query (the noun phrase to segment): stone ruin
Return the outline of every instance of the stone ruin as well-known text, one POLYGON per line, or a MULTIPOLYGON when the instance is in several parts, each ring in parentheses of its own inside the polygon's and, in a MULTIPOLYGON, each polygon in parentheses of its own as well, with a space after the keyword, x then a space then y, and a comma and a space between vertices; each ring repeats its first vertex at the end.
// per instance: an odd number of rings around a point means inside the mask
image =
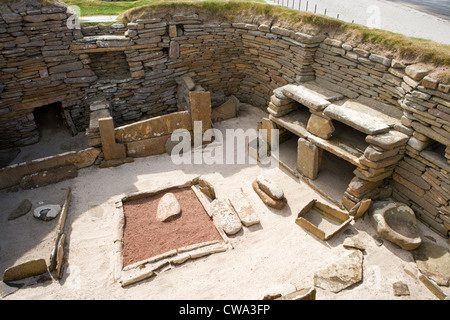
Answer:
MULTIPOLYGON (((0 4, 0 149, 19 148, 37 143, 41 136, 36 114, 41 108, 49 108, 60 115, 65 126, 72 135, 85 135, 87 148, 0 168, 0 188, 20 187, 29 189, 75 177, 78 170, 92 165, 113 166, 132 161, 136 158, 165 153, 171 133, 177 129, 193 130, 193 121, 202 121, 204 130, 213 127, 215 122, 236 117, 239 103, 244 102, 268 111, 257 128, 280 130, 280 164, 294 175, 301 178, 343 210, 359 218, 376 201, 391 199, 405 204, 414 211, 417 218, 443 237, 448 238, 450 227, 450 86, 435 79, 432 74, 433 68, 424 64, 409 64, 321 35, 310 35, 274 25, 227 22, 208 22, 197 9, 184 14, 163 14, 111 26, 84 26, 80 29, 70 28, 69 20, 75 16, 63 3, 47 4, 37 1, 0 4), (339 181, 332 192, 325 187, 328 181, 339 181), (330 170, 338 162, 338 170, 330 170)), ((276 208, 284 208, 284 200, 270 198, 276 208)))

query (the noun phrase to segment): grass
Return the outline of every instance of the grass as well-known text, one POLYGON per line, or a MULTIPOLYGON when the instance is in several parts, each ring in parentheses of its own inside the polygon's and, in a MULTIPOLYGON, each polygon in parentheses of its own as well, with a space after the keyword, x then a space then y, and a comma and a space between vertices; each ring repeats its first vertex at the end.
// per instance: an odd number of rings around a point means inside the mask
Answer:
MULTIPOLYGON (((156 6, 161 5, 166 5, 169 3, 175 3, 180 2, 184 3, 189 2, 197 2, 201 0, 148 0, 126 1, 115 1, 109 2, 97 0, 61 0, 65 3, 69 5, 75 5, 79 7, 81 12, 81 16, 106 15, 118 15, 126 10, 146 5, 156 6)), ((252 2, 265 3, 265 0, 239 0, 246 2, 252 2)), ((223 2, 223 0, 205 0, 211 2, 223 2)))
POLYGON ((133 19, 152 14, 157 8, 174 12, 180 12, 191 9, 207 11, 223 20, 232 22, 243 21, 250 23, 273 23, 293 30, 310 33, 327 33, 330 37, 339 38, 351 44, 391 55, 400 59, 417 60, 417 62, 428 62, 442 66, 450 66, 450 45, 439 44, 432 41, 408 37, 379 29, 371 29, 361 25, 348 23, 322 15, 290 9, 285 7, 269 5, 262 0, 242 0, 238 1, 212 0, 203 1, 197 0, 147 0, 107 2, 96 0, 62 0, 69 5, 76 5, 80 7, 82 16, 93 15, 118 15, 122 22, 127 22, 133 19))

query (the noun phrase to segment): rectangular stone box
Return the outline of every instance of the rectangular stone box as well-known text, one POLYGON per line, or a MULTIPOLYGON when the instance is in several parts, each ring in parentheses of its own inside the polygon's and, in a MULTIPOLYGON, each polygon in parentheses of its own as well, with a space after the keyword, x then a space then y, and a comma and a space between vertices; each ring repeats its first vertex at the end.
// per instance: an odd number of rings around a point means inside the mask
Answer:
POLYGON ((313 199, 299 212, 295 222, 300 226, 321 240, 327 241, 346 226, 352 221, 352 217, 342 211, 333 208, 325 204, 313 199))

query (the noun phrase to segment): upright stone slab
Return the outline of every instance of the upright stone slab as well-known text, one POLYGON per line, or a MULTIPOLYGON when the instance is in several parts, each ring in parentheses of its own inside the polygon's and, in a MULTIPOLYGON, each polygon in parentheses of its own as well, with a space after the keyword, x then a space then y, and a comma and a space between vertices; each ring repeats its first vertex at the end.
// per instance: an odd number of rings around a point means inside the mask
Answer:
POLYGON ((201 92, 191 91, 190 95, 191 115, 193 126, 195 121, 201 121, 202 125, 202 132, 206 131, 206 130, 211 128, 211 97, 210 92, 205 91, 201 92))
POLYGON ((329 139, 335 130, 334 126, 331 120, 329 120, 314 114, 311 114, 307 124, 307 131, 323 139, 329 139))
POLYGON ((125 146, 116 143, 115 138, 114 125, 112 117, 108 117, 106 118, 102 118, 98 119, 98 123, 100 131, 101 139, 103 150, 105 160, 120 159, 126 157, 126 153, 125 146))
POLYGON ((304 176, 313 180, 316 179, 319 172, 321 161, 322 150, 315 145, 309 141, 303 138, 299 138, 298 142, 297 153, 297 170, 304 176))

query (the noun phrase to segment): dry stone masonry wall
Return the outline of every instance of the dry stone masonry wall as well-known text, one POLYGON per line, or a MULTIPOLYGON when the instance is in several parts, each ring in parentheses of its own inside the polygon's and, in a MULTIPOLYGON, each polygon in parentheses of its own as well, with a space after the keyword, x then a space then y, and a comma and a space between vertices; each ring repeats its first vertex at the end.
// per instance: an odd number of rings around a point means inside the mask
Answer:
POLYGON ((272 121, 280 126, 291 111, 306 110, 303 139, 321 150, 330 147, 328 141, 339 121, 365 134, 365 149, 357 156, 349 156, 356 166, 355 177, 346 193, 348 207, 363 198, 386 178, 391 178, 392 196, 412 206, 421 219, 447 237, 449 228, 450 103, 449 86, 429 76, 432 70, 420 65, 409 65, 324 36, 313 36, 273 25, 206 21, 193 9, 190 13, 136 20, 125 25, 101 26, 83 26, 82 30, 68 28, 67 21, 72 15, 65 5, 54 5, 31 1, 27 5, 1 4, 0 21, 0 148, 28 145, 39 141, 39 132, 33 116, 34 109, 55 102, 61 102, 66 122, 79 134, 89 133, 93 146, 99 143, 98 128, 89 129, 90 117, 100 104, 113 118, 116 126, 178 111, 189 110, 187 94, 190 90, 210 91, 213 107, 215 98, 218 105, 232 95, 240 100, 268 110, 272 121), (359 103, 387 116, 388 129, 373 126, 368 129, 348 121, 345 110, 359 110, 359 103), (314 86, 337 93, 338 97, 323 92, 326 108, 321 99, 306 107, 290 85, 306 85, 313 82, 314 86))

